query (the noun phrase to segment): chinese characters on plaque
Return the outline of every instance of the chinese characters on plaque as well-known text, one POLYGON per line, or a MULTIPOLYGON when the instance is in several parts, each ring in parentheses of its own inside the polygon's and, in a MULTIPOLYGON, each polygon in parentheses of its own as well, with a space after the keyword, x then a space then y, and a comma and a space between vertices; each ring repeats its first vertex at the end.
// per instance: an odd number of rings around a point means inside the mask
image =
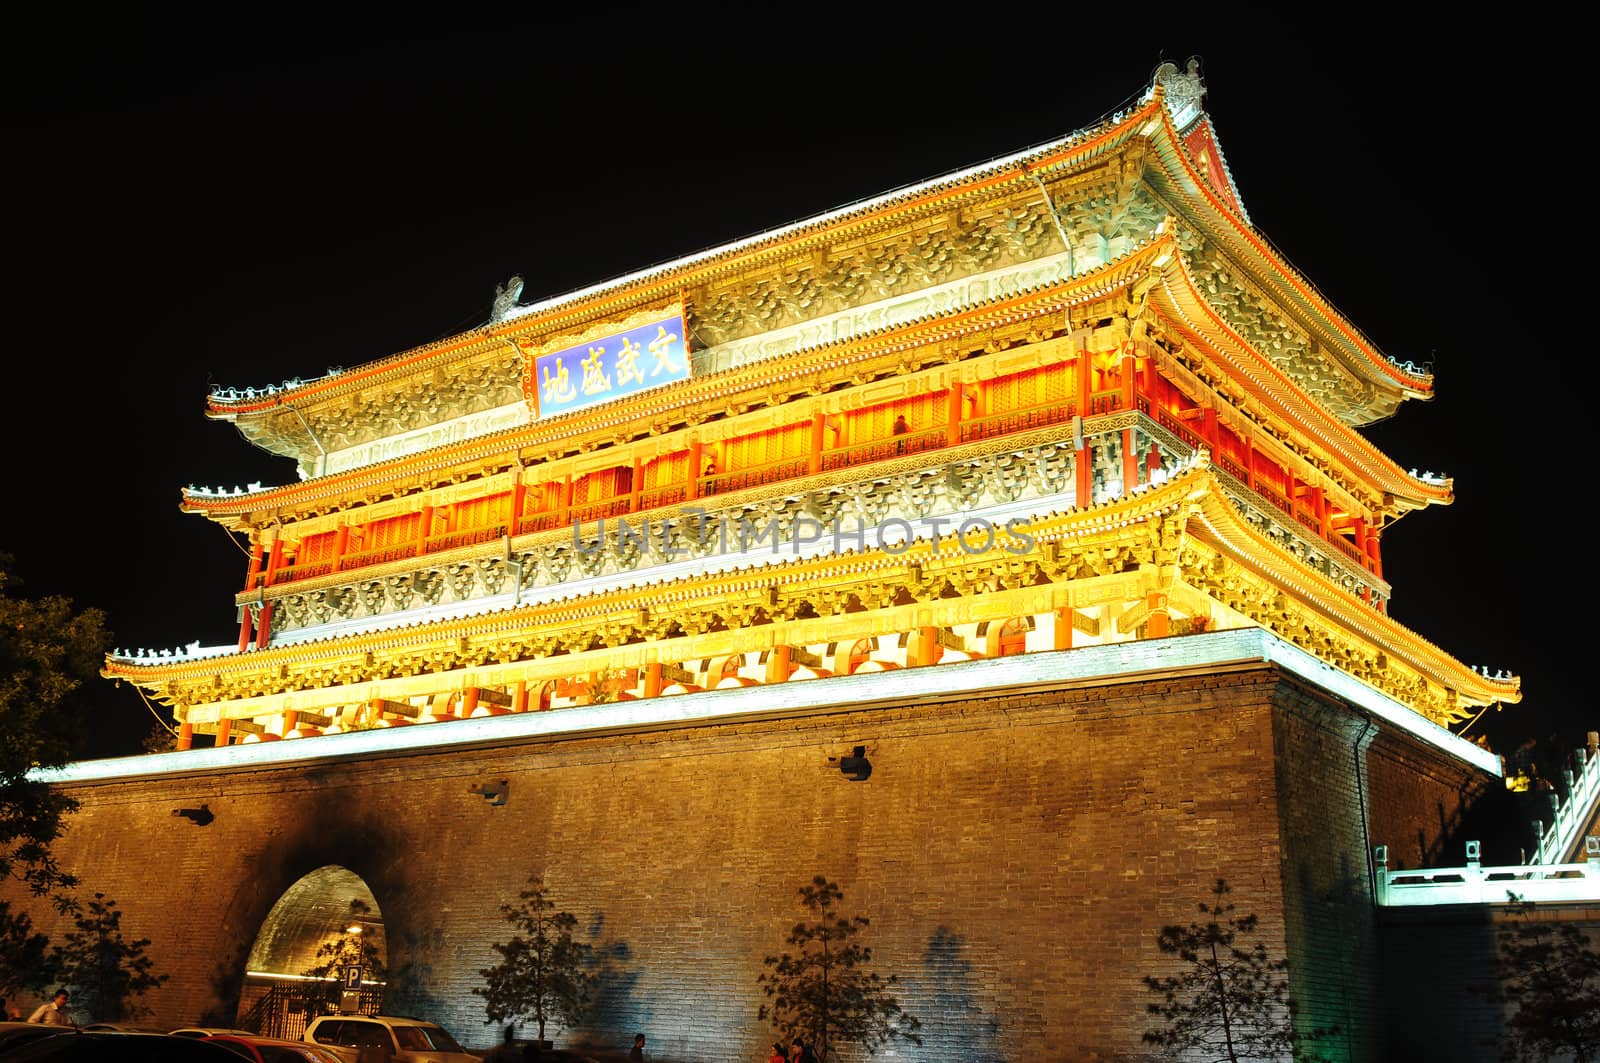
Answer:
POLYGON ((685 328, 680 314, 562 349, 537 356, 528 385, 534 396, 538 416, 547 417, 602 403, 690 378, 690 362, 684 340, 685 328))

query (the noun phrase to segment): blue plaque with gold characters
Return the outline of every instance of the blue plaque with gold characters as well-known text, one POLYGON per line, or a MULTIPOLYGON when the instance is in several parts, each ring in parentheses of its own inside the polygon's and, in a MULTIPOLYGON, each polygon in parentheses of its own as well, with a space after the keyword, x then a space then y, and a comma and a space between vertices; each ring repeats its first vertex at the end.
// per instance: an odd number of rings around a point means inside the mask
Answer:
POLYGON ((681 310, 675 314, 534 356, 531 376, 524 371, 525 390, 538 417, 549 417, 607 402, 690 378, 690 365, 681 310))

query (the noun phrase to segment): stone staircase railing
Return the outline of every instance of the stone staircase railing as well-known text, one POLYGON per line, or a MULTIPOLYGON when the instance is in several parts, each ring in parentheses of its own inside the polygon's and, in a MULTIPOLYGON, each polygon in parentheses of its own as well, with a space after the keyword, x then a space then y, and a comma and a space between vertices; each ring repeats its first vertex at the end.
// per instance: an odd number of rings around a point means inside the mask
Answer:
POLYGON ((1387 846, 1374 847, 1377 904, 1382 907, 1397 907, 1480 903, 1509 903, 1511 893, 1526 901, 1600 901, 1600 838, 1589 836, 1585 843, 1590 862, 1533 865, 1483 866, 1479 863, 1480 843, 1473 841, 1466 842, 1467 862, 1463 867, 1389 870, 1387 846))
POLYGON ((1577 856, 1578 840, 1594 817, 1596 801, 1600 798, 1600 757, 1591 747, 1576 750, 1573 759, 1575 770, 1571 767, 1562 773, 1566 794, 1565 798, 1555 792, 1548 793, 1552 815, 1549 827, 1542 819, 1533 819, 1534 839, 1533 850, 1524 862, 1529 866, 1551 864, 1564 858, 1577 856))

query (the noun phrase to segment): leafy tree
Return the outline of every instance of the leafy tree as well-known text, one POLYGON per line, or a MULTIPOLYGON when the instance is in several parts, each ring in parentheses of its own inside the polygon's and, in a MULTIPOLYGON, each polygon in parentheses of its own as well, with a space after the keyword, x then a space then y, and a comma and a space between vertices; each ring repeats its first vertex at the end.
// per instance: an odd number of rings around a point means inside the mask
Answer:
POLYGON ((18 878, 35 895, 50 895, 62 912, 73 908, 67 892, 76 880, 58 867, 50 853, 50 844, 62 833, 64 817, 77 807, 72 799, 45 784, 29 778, 31 769, 58 767, 69 762, 79 745, 79 701, 84 681, 95 679, 110 641, 101 611, 91 609, 75 614, 70 601, 57 595, 30 601, 9 594, 9 556, 0 553, 0 876, 18 878))
POLYGON ((766 972, 756 979, 771 1002, 760 1007, 758 1018, 771 1019, 783 1040, 803 1039, 812 1045, 822 1063, 826 1063, 833 1043, 858 1043, 871 1055, 883 1044, 896 1038, 920 1045, 920 1022, 901 1008, 893 992, 897 976, 882 977, 865 969, 872 961, 872 950, 855 939, 869 924, 867 917, 837 917, 834 907, 844 896, 838 885, 819 875, 798 891, 801 902, 815 920, 796 924, 785 940, 796 952, 765 957, 766 972))
POLYGON ((1535 905, 1509 892, 1509 918, 1498 934, 1505 1000, 1517 1007, 1507 1022, 1508 1041, 1506 1059, 1536 1062, 1568 1054, 1577 1063, 1588 1063, 1600 1048, 1600 956, 1581 929, 1570 924, 1533 919, 1535 905))
POLYGON ((144 952, 151 942, 147 939, 125 940, 121 928, 122 911, 102 893, 95 893, 92 900, 74 916, 75 929, 65 935, 65 944, 54 947, 50 962, 62 985, 71 986, 71 1007, 88 1015, 92 1021, 122 1021, 147 1015, 149 1010, 136 998, 167 981, 167 975, 153 975, 153 960, 144 952))
POLYGON ((1244 949, 1235 942, 1258 933, 1257 915, 1235 916, 1235 906, 1225 900, 1230 890, 1225 880, 1218 878, 1211 902, 1198 905, 1205 922, 1163 926, 1157 941, 1162 953, 1177 956, 1189 966, 1178 976, 1143 978, 1146 987, 1161 998, 1146 1005, 1149 1013, 1164 1020, 1164 1024, 1144 1032, 1143 1041, 1174 1051, 1200 1053, 1197 1058, 1235 1063, 1246 1060, 1291 1058, 1308 1061, 1321 1059, 1308 1046, 1335 1031, 1326 1028, 1301 1033, 1295 1026, 1295 1004, 1288 992, 1288 960, 1271 958, 1263 942, 1244 949))
MULTIPOLYGON (((388 973, 383 958, 375 942, 361 927, 359 921, 371 915, 372 907, 358 897, 349 902, 348 914, 349 926, 336 937, 324 942, 315 954, 316 963, 301 972, 304 977, 327 980, 339 978, 339 968, 351 965, 362 966, 366 978, 377 981, 384 981, 388 973)), ((341 987, 336 981, 328 984, 327 989, 330 999, 336 999, 341 987)))
POLYGON ((54 977, 48 962, 48 940, 44 934, 34 932, 30 917, 24 912, 13 913, 8 902, 0 901, 0 998, 11 998, 22 992, 38 992, 54 977))
POLYGON ((502 916, 519 931, 507 942, 492 945, 503 959, 497 966, 479 970, 486 983, 472 992, 484 998, 488 1021, 536 1022, 539 1041, 544 1041, 547 1022, 572 1027, 581 1023, 589 1002, 590 976, 586 969, 591 947, 572 938, 578 920, 570 912, 558 911, 540 875, 534 873, 520 894, 518 904, 501 904, 502 916))

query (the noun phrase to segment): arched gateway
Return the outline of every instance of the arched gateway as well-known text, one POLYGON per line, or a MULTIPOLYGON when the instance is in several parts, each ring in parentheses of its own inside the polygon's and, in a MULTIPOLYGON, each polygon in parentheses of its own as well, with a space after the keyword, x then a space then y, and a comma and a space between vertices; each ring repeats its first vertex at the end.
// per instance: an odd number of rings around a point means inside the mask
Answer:
POLYGON ((298 1038, 311 1016, 332 1009, 376 1013, 381 1005, 387 970, 387 948, 382 914, 375 896, 362 877, 343 867, 329 864, 301 877, 282 894, 264 920, 247 957, 237 1019, 239 1026, 275 1036, 298 1038))

